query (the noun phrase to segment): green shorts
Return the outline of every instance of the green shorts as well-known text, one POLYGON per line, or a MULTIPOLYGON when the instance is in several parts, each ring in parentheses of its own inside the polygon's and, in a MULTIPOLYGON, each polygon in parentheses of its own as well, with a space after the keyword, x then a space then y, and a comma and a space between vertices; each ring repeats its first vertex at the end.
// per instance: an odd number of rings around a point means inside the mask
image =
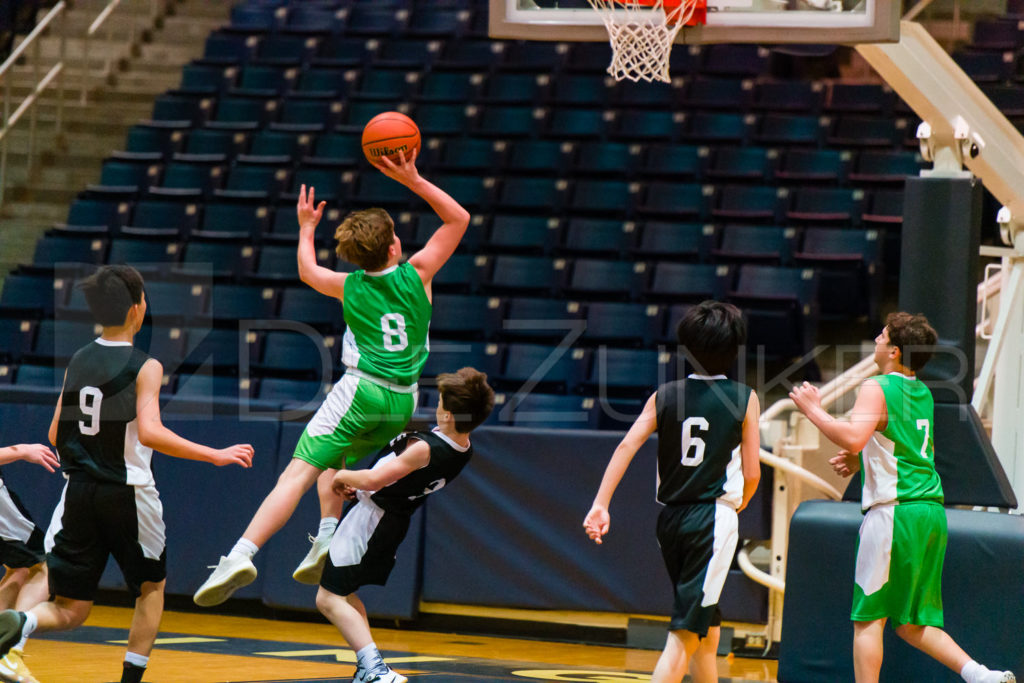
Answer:
POLYGON ((304 430, 293 456, 321 469, 337 469, 345 467, 382 448, 403 431, 412 415, 417 401, 417 392, 404 393, 390 389, 351 373, 346 373, 335 386, 304 430))
POLYGON ((937 503, 924 501, 875 507, 867 512, 860 528, 857 554, 854 593, 851 619, 858 622, 889 618, 896 627, 905 624, 943 627, 941 581, 947 538, 947 523, 944 507, 937 503))

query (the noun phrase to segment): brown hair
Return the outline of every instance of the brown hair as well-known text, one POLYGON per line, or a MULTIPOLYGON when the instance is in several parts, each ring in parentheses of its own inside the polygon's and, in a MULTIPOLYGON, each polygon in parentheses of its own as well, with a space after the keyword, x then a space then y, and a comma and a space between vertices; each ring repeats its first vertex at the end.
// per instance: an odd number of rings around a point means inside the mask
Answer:
POLYGON ((339 257, 368 271, 377 271, 384 268, 388 259, 388 250, 394 240, 394 223, 387 211, 381 208, 372 208, 349 213, 335 231, 337 243, 336 252, 339 257))
POLYGON ((923 314, 914 315, 904 312, 896 312, 888 315, 885 322, 885 326, 888 331, 890 344, 897 347, 901 355, 901 363, 915 372, 921 368, 931 359, 938 337, 937 333, 923 314))
POLYGON ((461 433, 469 433, 487 419, 494 407, 494 392, 487 382, 487 375, 471 367, 464 367, 453 373, 442 373, 437 376, 437 383, 445 410, 451 412, 455 419, 455 429, 461 433))

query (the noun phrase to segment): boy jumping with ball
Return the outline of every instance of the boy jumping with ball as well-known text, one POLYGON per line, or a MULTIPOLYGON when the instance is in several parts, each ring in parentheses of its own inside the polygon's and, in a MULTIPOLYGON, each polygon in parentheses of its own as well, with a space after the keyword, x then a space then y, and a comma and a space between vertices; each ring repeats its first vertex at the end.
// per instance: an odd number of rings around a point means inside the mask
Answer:
POLYGON ((931 358, 937 335, 924 316, 900 312, 888 315, 884 328, 875 340, 874 359, 881 373, 865 380, 848 419, 838 420, 822 409, 818 389, 806 382, 789 393, 796 406, 828 439, 843 449, 830 462, 837 473, 846 477, 861 469, 863 479, 862 508, 865 512, 859 534, 851 619, 854 623, 854 668, 857 683, 878 683, 883 657, 883 632, 886 621, 891 619, 898 636, 961 675, 967 683, 1013 683, 1016 679, 1011 671, 992 671, 972 659, 945 631, 941 592, 941 578, 947 539, 947 527, 941 482, 934 466, 934 405, 931 391, 915 375, 931 358))
POLYGON ((592 506, 583 524, 589 537, 599 544, 611 525, 608 507, 615 490, 635 454, 651 434, 658 431, 658 502, 663 505, 656 531, 663 558, 674 588, 674 606, 666 644, 652 675, 653 683, 679 683, 689 668, 695 683, 710 683, 718 680, 716 658, 721 619, 717 604, 738 542, 737 513, 746 507, 755 492, 760 478, 758 421, 760 407, 756 393, 748 386, 728 379, 725 374, 732 366, 747 332, 739 310, 733 305, 708 300, 690 309, 677 326, 678 342, 697 364, 696 371, 684 380, 663 384, 649 400, 611 458, 592 506))
POLYGON ((304 430, 290 462, 241 537, 193 597, 198 606, 211 606, 224 602, 236 590, 254 581, 257 571, 251 559, 262 545, 289 520, 304 493, 320 479, 322 523, 312 549, 293 576, 303 583, 318 583, 342 501, 330 493, 330 470, 341 469, 388 444, 406 425, 416 405, 417 381, 428 354, 428 330, 432 307, 431 280, 455 251, 469 224, 469 214, 454 199, 418 174, 415 151, 408 159, 402 153, 400 165, 383 158, 377 168, 427 201, 443 223, 422 249, 402 264, 402 249, 391 218, 382 208, 351 212, 335 231, 338 255, 362 268, 352 273, 339 273, 316 264, 314 234, 326 203, 315 204, 314 189, 302 187, 297 208, 300 232, 297 256, 300 279, 322 294, 343 301, 345 326, 342 360, 347 370, 304 430))

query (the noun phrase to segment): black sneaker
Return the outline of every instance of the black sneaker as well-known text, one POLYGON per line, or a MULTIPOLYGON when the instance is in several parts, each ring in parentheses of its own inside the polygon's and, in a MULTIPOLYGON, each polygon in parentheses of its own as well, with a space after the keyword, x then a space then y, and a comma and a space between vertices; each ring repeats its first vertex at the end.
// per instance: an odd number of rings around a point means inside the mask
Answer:
POLYGON ((23 628, 26 621, 26 615, 22 612, 8 609, 0 612, 0 656, 4 656, 21 640, 23 628))

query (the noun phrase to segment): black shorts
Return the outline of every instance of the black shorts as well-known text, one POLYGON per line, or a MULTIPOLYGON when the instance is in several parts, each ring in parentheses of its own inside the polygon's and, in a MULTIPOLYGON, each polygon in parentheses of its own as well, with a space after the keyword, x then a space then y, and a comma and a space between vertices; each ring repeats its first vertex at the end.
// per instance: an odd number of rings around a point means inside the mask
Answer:
POLYGON ((5 485, 0 482, 0 564, 12 569, 32 567, 45 561, 44 533, 32 520, 27 510, 15 494, 5 485))
POLYGON ((398 548, 408 532, 411 516, 407 514, 386 512, 366 496, 363 500, 349 507, 345 512, 332 539, 320 585, 332 593, 343 596, 350 595, 363 585, 384 585, 394 567, 398 548))
POLYGON ((160 499, 155 486, 140 486, 72 480, 66 486, 47 535, 50 594, 77 600, 92 601, 109 555, 114 557, 133 596, 139 597, 143 582, 160 582, 166 578, 166 538, 160 499))
POLYGON ((710 627, 720 625, 721 617, 718 607, 719 598, 735 553, 738 536, 736 511, 730 506, 722 503, 697 503, 686 505, 667 505, 662 510, 657 521, 657 536, 665 564, 674 588, 674 604, 670 626, 670 630, 686 630, 705 637, 710 627))

